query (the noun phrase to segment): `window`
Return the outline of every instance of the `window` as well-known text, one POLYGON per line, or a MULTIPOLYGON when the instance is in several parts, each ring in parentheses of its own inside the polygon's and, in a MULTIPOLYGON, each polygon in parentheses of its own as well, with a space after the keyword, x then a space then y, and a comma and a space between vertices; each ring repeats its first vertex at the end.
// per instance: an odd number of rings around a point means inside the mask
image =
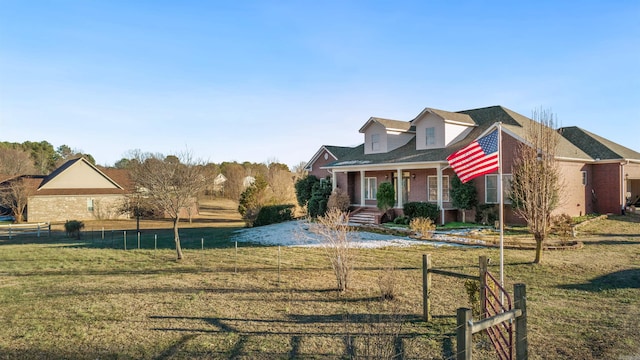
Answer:
MULTIPOLYGON (((427 180, 428 186, 428 202, 437 202, 438 198, 437 185, 437 176, 428 176, 427 180)), ((449 187, 450 189, 449 182, 449 176, 443 176, 442 184, 442 188, 443 202, 449 202, 450 200, 449 187)))
POLYGON ((372 151, 379 151, 380 149, 380 134, 372 134, 371 137, 371 147, 372 151))
MULTIPOLYGON (((485 203, 499 203, 498 194, 498 174, 492 174, 490 175, 485 175, 485 203)), ((503 175, 503 195, 504 203, 510 203, 509 196, 511 189, 511 183, 512 175, 508 174, 509 175, 503 175)))
POLYGON ((370 200, 374 200, 376 199, 377 191, 377 179, 374 177, 366 177, 365 180, 365 199, 370 200))
POLYGON ((93 212, 94 208, 94 199, 90 198, 88 198, 87 201, 87 210, 93 212))
POLYGON ((429 127, 427 128, 426 129, 426 144, 427 146, 431 145, 435 145, 436 142, 435 129, 434 127, 429 127))
POLYGON ((581 172, 582 174, 582 185, 587 185, 587 171, 583 171, 581 172))

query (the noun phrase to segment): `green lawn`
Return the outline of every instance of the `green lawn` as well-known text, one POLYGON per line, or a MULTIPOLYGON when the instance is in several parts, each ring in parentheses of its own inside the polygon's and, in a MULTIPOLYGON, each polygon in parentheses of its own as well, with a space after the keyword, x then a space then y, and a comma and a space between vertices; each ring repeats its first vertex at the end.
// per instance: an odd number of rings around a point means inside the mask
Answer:
MULTIPOLYGON (((57 233, 50 238, 0 239, 0 337, 0 358, 57 359, 254 359, 361 358, 365 355, 380 355, 386 350, 401 349, 405 358, 436 359, 449 358, 455 354, 455 308, 469 306, 462 279, 433 275, 433 322, 421 322, 421 256, 430 252, 434 267, 476 275, 479 255, 492 257, 492 271, 498 273, 498 249, 427 246, 358 250, 351 290, 341 295, 334 292, 335 279, 322 249, 254 246, 247 244, 237 249, 228 239, 234 228, 204 227, 181 231, 186 259, 176 263, 170 230, 144 230, 139 251, 136 236, 128 236, 126 252, 118 243, 123 236, 102 239, 100 231, 76 241, 57 233), (397 288, 395 301, 380 301, 379 279, 390 272, 397 288), (153 238, 158 232, 158 250, 153 250, 153 238), (203 237, 206 249, 200 250, 203 237)), ((514 283, 526 283, 528 292, 530 359, 612 359, 640 357, 640 224, 621 217, 589 224, 581 230, 586 244, 582 250, 545 252, 542 265, 532 265, 533 251, 505 250, 507 288, 511 291, 514 283)), ((477 337, 474 358, 494 359, 481 337, 477 337)))

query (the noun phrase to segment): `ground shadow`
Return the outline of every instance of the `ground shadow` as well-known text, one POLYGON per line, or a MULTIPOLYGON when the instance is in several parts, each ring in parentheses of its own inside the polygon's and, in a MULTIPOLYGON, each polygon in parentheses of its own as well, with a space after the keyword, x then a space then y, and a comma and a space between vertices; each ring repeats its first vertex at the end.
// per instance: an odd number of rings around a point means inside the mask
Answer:
POLYGON ((595 278, 586 283, 580 284, 566 284, 558 286, 559 288, 573 290, 577 290, 595 292, 618 289, 640 289, 640 269, 628 269, 611 273, 601 276, 595 278))

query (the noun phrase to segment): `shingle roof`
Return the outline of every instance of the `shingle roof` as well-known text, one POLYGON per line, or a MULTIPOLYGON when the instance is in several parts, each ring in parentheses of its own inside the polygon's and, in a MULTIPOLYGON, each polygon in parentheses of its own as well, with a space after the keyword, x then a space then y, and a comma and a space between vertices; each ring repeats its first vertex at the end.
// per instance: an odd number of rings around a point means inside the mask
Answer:
POLYGON ((328 145, 323 146, 330 152, 338 159, 342 158, 344 156, 350 152, 353 151, 354 147, 334 146, 328 145))
MULTIPOLYGON (((441 114, 452 118, 451 114, 461 114, 469 117, 475 125, 464 139, 444 148, 421 150, 416 150, 416 142, 415 137, 406 144, 390 152, 371 154, 364 154, 364 144, 346 152, 339 160, 327 165, 327 167, 341 167, 363 165, 377 165, 419 162, 446 162, 446 158, 452 153, 464 147, 479 137, 488 129, 497 122, 502 122, 504 128, 522 139, 525 138, 527 129, 534 123, 531 119, 501 106, 493 106, 483 108, 461 111, 454 113, 445 112, 441 114)), ((575 159, 592 160, 589 155, 566 139, 558 136, 558 156, 575 159)))
POLYGON ((627 159, 640 160, 640 153, 620 145, 602 137, 578 127, 575 126, 571 127, 566 127, 562 128, 558 131, 563 137, 586 153, 595 160, 618 160, 627 159))
POLYGON ((385 129, 393 131, 410 132, 415 130, 411 122, 407 121, 396 120, 380 118, 376 117, 372 117, 360 128, 359 132, 364 132, 367 127, 372 123, 378 123, 385 127, 385 129))
POLYGON ((436 114, 446 120, 451 120, 460 123, 471 125, 475 125, 475 122, 473 120, 468 114, 452 112, 436 109, 431 108, 427 108, 426 110, 436 114))

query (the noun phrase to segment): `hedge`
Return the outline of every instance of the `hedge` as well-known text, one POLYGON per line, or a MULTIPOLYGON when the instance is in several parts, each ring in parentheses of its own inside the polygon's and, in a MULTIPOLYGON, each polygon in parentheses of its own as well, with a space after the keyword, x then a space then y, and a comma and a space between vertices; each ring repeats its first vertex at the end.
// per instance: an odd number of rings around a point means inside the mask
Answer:
POLYGON ((403 207, 404 215, 411 219, 418 218, 428 218, 435 222, 440 214, 440 209, 437 204, 425 202, 406 202, 403 207))
POLYGON ((262 226, 287 221, 293 219, 293 212, 294 204, 288 204, 286 205, 281 205, 265 206, 261 208, 254 222, 253 221, 253 226, 262 226))

